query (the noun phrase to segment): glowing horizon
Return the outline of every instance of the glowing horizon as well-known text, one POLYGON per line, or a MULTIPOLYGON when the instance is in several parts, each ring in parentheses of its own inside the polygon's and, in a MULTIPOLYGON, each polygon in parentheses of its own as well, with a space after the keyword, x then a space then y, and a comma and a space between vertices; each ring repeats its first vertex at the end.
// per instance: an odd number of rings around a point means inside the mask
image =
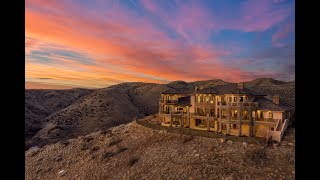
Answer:
POLYGON ((66 1, 26 0, 26 49, 25 53, 26 65, 26 88, 42 89, 50 87, 55 89, 72 88, 101 88, 124 82, 142 82, 165 83, 177 80, 182 80, 187 82, 214 79, 221 79, 229 82, 248 81, 262 77, 268 77, 291 82, 295 77, 295 53, 294 10, 295 2, 291 0, 242 0, 234 1, 206 0, 192 1, 170 0, 166 1, 138 0, 118 0, 102 1, 74 0, 66 1))

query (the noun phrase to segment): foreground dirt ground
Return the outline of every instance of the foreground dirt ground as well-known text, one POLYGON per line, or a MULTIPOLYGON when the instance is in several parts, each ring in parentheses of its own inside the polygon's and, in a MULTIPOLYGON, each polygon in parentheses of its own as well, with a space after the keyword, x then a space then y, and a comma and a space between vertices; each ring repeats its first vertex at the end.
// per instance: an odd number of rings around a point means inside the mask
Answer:
POLYGON ((43 148, 33 148, 25 152, 26 158, 26 168, 25 173, 26 179, 128 179, 295 179, 295 164, 294 129, 290 128, 285 135, 283 141, 279 144, 275 144, 263 149, 262 145, 228 141, 222 143, 222 139, 217 139, 201 137, 194 137, 158 131, 143 127, 133 122, 128 124, 119 126, 111 129, 53 144, 44 146, 43 148))

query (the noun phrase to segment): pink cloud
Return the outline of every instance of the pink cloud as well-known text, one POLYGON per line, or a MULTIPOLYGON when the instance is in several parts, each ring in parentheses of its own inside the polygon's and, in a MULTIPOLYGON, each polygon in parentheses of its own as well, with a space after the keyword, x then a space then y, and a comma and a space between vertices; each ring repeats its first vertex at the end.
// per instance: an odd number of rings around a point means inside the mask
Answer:
MULTIPOLYGON (((93 79, 101 87, 107 82, 136 81, 155 82, 165 82, 157 79, 164 79, 169 81, 182 79, 188 81, 219 78, 226 80, 235 81, 248 78, 252 74, 236 67, 228 66, 218 59, 227 55, 231 52, 207 44, 195 45, 192 41, 192 36, 196 39, 209 38, 211 30, 224 27, 216 27, 214 17, 210 12, 200 5, 191 6, 191 4, 179 4, 179 8, 175 15, 171 17, 155 4, 150 1, 141 1, 146 8, 155 14, 159 14, 168 27, 172 28, 184 38, 173 39, 155 27, 151 19, 142 18, 120 6, 115 7, 103 16, 93 11, 87 11, 82 7, 71 3, 67 6, 60 1, 56 1, 52 5, 50 1, 35 1, 26 5, 37 8, 26 8, 26 47, 36 48, 35 43, 30 39, 40 39, 45 42, 59 45, 75 50, 88 53, 96 65, 86 65, 71 61, 64 57, 53 57, 56 62, 53 66, 28 63, 26 77, 38 78, 47 75, 51 78, 67 81, 74 85, 81 83, 94 84, 89 81, 93 79), (104 64, 113 67, 117 70, 105 67, 104 64), (232 69, 232 74, 226 76, 226 72, 230 72, 232 69), (42 8, 48 9, 46 11, 37 10, 42 8), (117 18, 106 18, 110 15, 117 18), (63 66, 65 70, 58 69, 63 66)), ((264 29, 266 25, 255 26, 251 25, 248 29, 264 29)), ((247 22, 254 21, 248 17, 247 22)), ((44 43, 37 46, 46 47, 44 43)), ((244 26, 238 24, 240 29, 244 26)))
POLYGON ((277 46, 278 44, 278 46, 282 44, 282 43, 278 41, 281 41, 283 39, 287 38, 289 35, 289 33, 293 31, 293 25, 291 23, 287 23, 281 27, 274 35, 273 33, 272 39, 272 43, 277 46))

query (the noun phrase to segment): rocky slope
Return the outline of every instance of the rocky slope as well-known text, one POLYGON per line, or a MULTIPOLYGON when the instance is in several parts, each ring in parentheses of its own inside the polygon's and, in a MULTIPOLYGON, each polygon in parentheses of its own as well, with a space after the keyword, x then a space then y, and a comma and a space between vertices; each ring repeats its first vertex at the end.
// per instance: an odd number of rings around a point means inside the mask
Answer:
POLYGON ((28 140, 40 130, 43 124, 42 119, 48 116, 54 112, 58 111, 72 104, 76 100, 85 95, 89 93, 94 90, 84 89, 72 89, 68 90, 26 90, 25 93, 25 130, 26 140, 28 140))
POLYGON ((252 179, 295 179, 295 166, 294 129, 289 129, 285 135, 281 143, 265 148, 261 145, 228 141, 222 143, 220 139, 197 137, 168 133, 143 127, 133 122, 128 124, 119 126, 106 130, 45 146, 42 148, 33 148, 25 152, 26 156, 25 167, 25 179, 140 179, 252 179))
POLYGON ((246 87, 265 93, 269 95, 279 95, 281 99, 283 99, 287 102, 293 105, 295 105, 295 83, 294 81, 288 82, 286 82, 275 80, 271 78, 262 78, 247 82, 245 84, 246 87))
MULTIPOLYGON (((183 81, 176 81, 166 84, 145 83, 137 82, 120 84, 101 89, 91 90, 78 89, 70 90, 26 90, 26 131, 28 135, 26 139, 26 149, 32 146, 41 146, 78 136, 105 129, 121 124, 130 122, 134 119, 143 117, 158 112, 158 103, 161 92, 169 89, 184 90, 190 90, 197 86, 209 87, 229 83, 222 80, 210 80, 206 81, 200 81, 187 83, 183 81)), ((281 97, 294 101, 294 83, 289 83, 268 79, 258 79, 244 84, 251 88, 270 94, 280 94, 281 97)))

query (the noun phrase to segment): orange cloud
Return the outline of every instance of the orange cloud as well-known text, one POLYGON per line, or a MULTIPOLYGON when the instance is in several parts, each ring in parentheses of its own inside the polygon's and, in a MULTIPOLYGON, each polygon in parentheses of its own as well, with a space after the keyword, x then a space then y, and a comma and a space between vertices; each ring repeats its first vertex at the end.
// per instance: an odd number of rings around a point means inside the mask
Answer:
MULTIPOLYGON (((26 15, 26 35, 27 39, 26 44, 27 49, 25 54, 30 54, 32 50, 47 46, 47 44, 39 44, 33 39, 37 39, 45 42, 58 45, 70 49, 88 53, 92 60, 94 65, 83 64, 61 56, 52 56, 54 63, 46 64, 27 60, 26 67, 26 77, 35 81, 40 81, 39 79, 44 77, 49 79, 42 79, 41 82, 54 83, 60 83, 64 86, 81 87, 104 87, 108 85, 129 81, 137 81, 163 83, 174 80, 184 80, 189 81, 207 79, 221 78, 227 80, 235 81, 247 76, 247 73, 238 68, 226 67, 223 63, 219 61, 219 57, 226 55, 230 52, 218 50, 213 47, 207 46, 197 46, 190 44, 186 44, 184 40, 178 39, 172 39, 166 34, 156 28, 152 22, 139 18, 129 12, 121 13, 125 11, 117 9, 112 11, 113 15, 116 16, 118 21, 108 18, 100 17, 93 12, 86 11, 81 7, 70 3, 67 6, 59 1, 41 1, 40 0, 27 2, 26 15), (226 77, 226 72, 230 72, 231 68, 233 73, 226 77), (36 10, 43 7, 46 11, 36 10), (118 70, 112 70, 109 66, 113 67, 118 70), (84 14, 91 14, 90 18, 84 14)), ((204 16, 199 10, 193 20, 195 20, 204 16)), ((186 20, 183 25, 191 28, 193 23, 186 20)))

